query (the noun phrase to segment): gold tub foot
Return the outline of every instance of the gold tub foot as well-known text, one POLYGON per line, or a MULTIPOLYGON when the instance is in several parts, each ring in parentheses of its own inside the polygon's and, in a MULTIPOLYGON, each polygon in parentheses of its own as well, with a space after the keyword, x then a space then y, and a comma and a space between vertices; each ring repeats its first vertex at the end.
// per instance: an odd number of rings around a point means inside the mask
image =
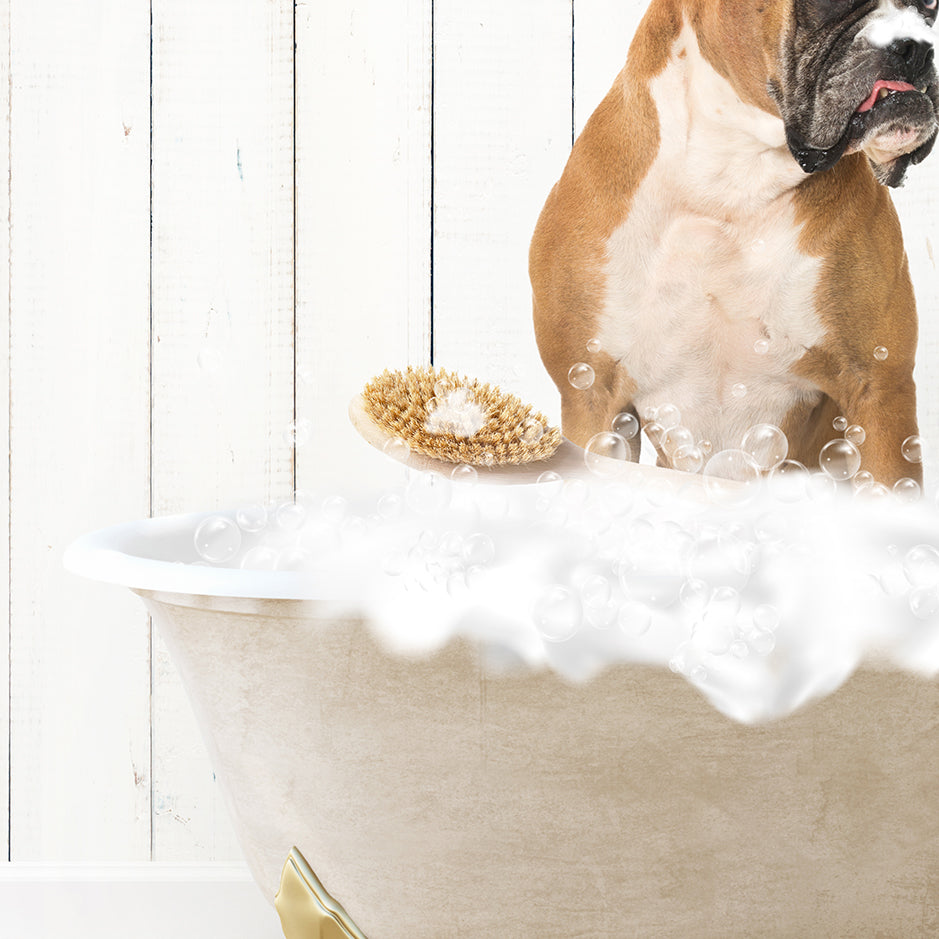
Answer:
POLYGON ((284 865, 279 889, 275 898, 275 906, 279 914, 285 939, 366 939, 363 933, 352 923, 344 909, 327 892, 298 849, 293 847, 284 865))

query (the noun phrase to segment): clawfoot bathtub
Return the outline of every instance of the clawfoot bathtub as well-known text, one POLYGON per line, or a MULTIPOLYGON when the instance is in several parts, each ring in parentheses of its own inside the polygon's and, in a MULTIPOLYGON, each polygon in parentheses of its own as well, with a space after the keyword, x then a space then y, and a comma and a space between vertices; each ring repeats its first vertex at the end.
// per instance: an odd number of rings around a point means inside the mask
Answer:
POLYGON ((253 874, 269 900, 279 893, 285 936, 439 939, 446 937, 572 937, 933 936, 939 934, 939 682, 884 668, 863 667, 837 691, 773 723, 745 727, 718 713, 689 682, 661 667, 620 663, 584 683, 569 682, 548 668, 495 671, 485 666, 476 643, 458 638, 423 656, 391 653, 359 618, 336 617, 319 601, 316 579, 286 571, 246 572, 172 563, 191 549, 192 517, 139 522, 89 536, 69 551, 72 570, 129 586, 140 595, 161 629, 190 696, 253 874))

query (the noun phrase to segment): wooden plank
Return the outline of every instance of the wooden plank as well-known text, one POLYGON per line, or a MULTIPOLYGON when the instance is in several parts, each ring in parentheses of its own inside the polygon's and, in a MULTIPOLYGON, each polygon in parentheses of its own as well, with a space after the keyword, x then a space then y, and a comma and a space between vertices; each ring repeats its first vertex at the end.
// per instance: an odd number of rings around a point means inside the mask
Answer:
POLYGON ((648 5, 648 0, 625 0, 612 4, 605 0, 575 0, 574 9, 574 125, 576 134, 580 133, 593 111, 606 95, 626 60, 629 46, 636 29, 648 5))
MULTIPOLYGON (((293 13, 290 1, 231 5, 223 0, 153 0, 153 352, 153 511, 155 515, 285 497, 293 490, 293 451, 282 435, 293 419, 293 13)), ((153 708, 154 770, 154 858, 160 860, 222 860, 240 856, 203 745, 159 634, 154 637, 153 708)))
POLYGON ((515 392, 557 421, 560 409, 557 393, 541 364, 534 341, 528 273, 528 247, 541 207, 563 168, 571 145, 571 5, 569 0, 548 0, 538 5, 537 16, 528 5, 489 0, 472 4, 441 0, 435 5, 434 282, 434 362, 498 384, 505 390, 515 392))
MULTIPOLYGON (((0 135, 0 364, 0 439, 9 445, 9 330, 10 320, 9 209, 10 53, 10 0, 0 0, 0 135)), ((0 861, 9 858, 9 786, 10 702, 9 695, 10 607, 9 603, 10 569, 9 544, 9 459, 0 458, 0 861)))
POLYGON ((939 276, 936 271, 939 260, 939 187, 938 158, 934 153, 922 165, 910 168, 904 188, 891 192, 900 218, 915 291, 920 328, 915 376, 918 393, 918 417, 920 434, 925 442, 923 467, 927 492, 932 496, 939 491, 939 378, 939 276))
POLYGON ((428 362, 430 349, 431 87, 431 0, 372 0, 329 4, 302 2, 297 5, 297 166, 298 228, 297 417, 310 422, 312 442, 298 451, 298 484, 305 489, 346 488, 384 478, 388 462, 359 439, 347 417, 347 405, 373 375, 387 368, 428 362))
POLYGON ((12 855, 15 860, 146 859, 149 854, 149 662, 147 617, 134 597, 64 573, 60 553, 75 536, 96 527, 146 514, 148 506, 149 14, 147 3, 101 2, 94 5, 11 3, 11 282, 10 365, 11 539, 12 855))

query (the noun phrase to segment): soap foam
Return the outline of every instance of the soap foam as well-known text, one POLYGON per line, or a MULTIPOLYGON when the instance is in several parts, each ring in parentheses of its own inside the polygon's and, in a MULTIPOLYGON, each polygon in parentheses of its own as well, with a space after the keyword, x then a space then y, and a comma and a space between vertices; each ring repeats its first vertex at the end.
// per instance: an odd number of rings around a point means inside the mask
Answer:
POLYGON ((387 647, 396 654, 428 654, 460 635, 479 642, 487 666, 495 670, 551 668, 570 681, 584 682, 617 663, 645 663, 671 669, 695 685, 714 706, 734 720, 751 724, 776 719, 837 688, 865 660, 935 677, 939 668, 939 511, 922 500, 908 505, 895 498, 870 499, 811 485, 800 499, 767 485, 752 487, 746 499, 710 501, 669 481, 652 485, 588 478, 561 479, 552 473, 538 484, 503 486, 451 480, 438 474, 410 471, 407 485, 356 502, 305 495, 267 513, 274 521, 261 532, 242 531, 242 549, 225 566, 249 566, 260 545, 266 567, 311 571, 328 586, 331 612, 363 616, 387 647))

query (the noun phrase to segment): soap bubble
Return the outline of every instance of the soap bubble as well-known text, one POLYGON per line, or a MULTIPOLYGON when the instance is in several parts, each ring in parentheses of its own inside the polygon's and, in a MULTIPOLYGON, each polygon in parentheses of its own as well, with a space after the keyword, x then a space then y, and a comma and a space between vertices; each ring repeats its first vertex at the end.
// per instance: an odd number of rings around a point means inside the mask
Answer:
POLYGON ((657 408, 656 421, 667 431, 679 426, 681 422, 681 413, 675 405, 667 404, 657 408))
POLYGON ((604 478, 611 478, 622 471, 622 463, 630 458, 630 447, 626 440, 616 433, 603 431, 592 436, 587 443, 584 455, 584 461, 588 470, 595 475, 604 478))
POLYGON ((238 526, 244 531, 253 533, 261 531, 267 525, 268 519, 268 512, 264 505, 257 503, 250 503, 242 506, 237 509, 235 515, 235 519, 238 526))
POLYGON ((307 509, 303 502, 295 499, 280 503, 275 509, 274 518, 279 528, 288 531, 295 531, 303 524, 307 516, 307 509))
POLYGON ((617 619, 618 627, 623 634, 632 638, 638 638, 646 634, 651 627, 652 611, 646 604, 633 600, 627 600, 620 605, 617 619))
POLYGON ((767 630, 757 628, 751 631, 748 636, 748 642, 751 649, 754 653, 760 656, 764 656, 768 655, 775 649, 776 643, 776 639, 773 633, 767 630))
POLYGON ((639 431, 640 427, 638 419, 631 412, 621 412, 612 420, 612 431, 627 440, 633 438, 639 431))
POLYGON ((642 416, 643 420, 648 422, 655 421, 658 409, 656 406, 648 405, 642 409, 642 416))
POLYGON ((913 435, 906 438, 901 445, 901 454, 908 462, 915 463, 921 463, 923 458, 922 439, 917 435, 913 435))
POLYGON ((616 602, 612 601, 607 601, 606 603, 598 604, 586 604, 585 615, 590 625, 599 630, 606 630, 611 627, 619 614, 620 608, 616 602))
POLYGON ((914 616, 920 619, 928 619, 939 613, 939 590, 934 586, 919 587, 911 591, 909 598, 909 607, 914 616))
POLYGON ((911 478, 902 478, 895 483, 893 487, 893 492, 900 502, 906 504, 910 504, 919 501, 922 495, 921 485, 911 478))
POLYGON ((420 472, 412 475, 407 484, 405 495, 408 506, 417 513, 423 515, 438 514, 449 506, 451 499, 452 487, 450 481, 439 473, 433 472, 420 472))
POLYGON ((240 568, 245 570, 268 571, 272 571, 277 568, 278 552, 271 547, 264 545, 257 545, 246 552, 240 562, 240 568))
POLYGON ((751 427, 744 436, 741 446, 742 450, 750 456, 758 467, 765 471, 773 470, 786 458, 788 451, 788 441, 783 431, 777 426, 767 423, 762 423, 751 427))
POLYGON ((587 570, 580 571, 574 579, 581 598, 586 607, 602 606, 608 603, 612 596, 612 587, 608 578, 602 574, 592 573, 587 570))
POLYGON ((663 437, 662 446, 668 456, 673 457, 677 450, 684 447, 689 447, 694 445, 694 435, 687 428, 680 426, 675 426, 668 430, 663 437))
POLYGON ((827 443, 822 449, 819 456, 819 464, 821 469, 832 479, 836 481, 844 481, 852 478, 860 470, 861 460, 860 453, 855 445, 848 440, 836 439, 827 443))
POLYGON ((780 615, 778 610, 773 606, 769 604, 763 604, 756 607, 753 612, 753 624, 755 628, 765 631, 772 632, 779 626, 780 620, 780 615))
POLYGON ((678 674, 689 674, 692 668, 695 660, 694 655, 694 651, 690 642, 682 642, 676 649, 674 654, 668 662, 668 666, 671 671, 678 674))
POLYGON ((563 478, 557 472, 548 470, 541 473, 535 482, 541 487, 546 487, 550 489, 552 493, 558 492, 561 488, 563 484, 563 478))
POLYGON ((646 424, 643 429, 648 439, 656 448, 660 447, 664 438, 666 432, 663 426, 657 420, 653 420, 646 424))
POLYGON ((496 553, 495 543, 489 535, 479 532, 470 535, 464 540, 461 553, 464 561, 468 566, 485 566, 492 561, 496 553))
POLYGON ((856 492, 859 492, 873 486, 876 483, 873 474, 868 471, 859 471, 852 479, 852 485, 856 492))
POLYGON ((517 429, 517 433, 523 443, 530 445, 538 443, 542 438, 545 432, 543 424, 537 419, 532 417, 528 417, 521 423, 517 429))
POLYGON ((698 447, 706 458, 712 454, 713 450, 713 445, 711 441, 707 439, 698 440, 698 447))
POLYGON ((601 340, 595 337, 589 340, 586 344, 586 348, 589 353, 595 354, 601 351, 602 345, 601 340))
POLYGON ((588 389, 593 385, 595 378, 595 374, 594 370, 589 364, 583 363, 577 363, 570 368, 568 375, 568 380, 573 387, 579 390, 584 390, 588 389))
POLYGON ((747 386, 743 383, 737 383, 732 386, 731 393, 734 398, 741 398, 745 397, 748 391, 747 386))
POLYGON ((404 506, 404 501, 400 494, 396 492, 384 493, 378 500, 377 505, 377 511, 380 517, 387 521, 392 521, 400 517, 404 506))
POLYGON ((770 347, 770 343, 768 339, 762 338, 755 341, 753 348, 755 353, 758 355, 766 355, 769 351, 770 347))
POLYGON ((476 483, 478 479, 478 473, 474 466, 467 464, 459 464, 450 472, 450 477, 453 482, 460 484, 466 484, 470 485, 476 483))
POLYGON ((582 612, 580 600, 573 591, 562 585, 552 585, 546 589, 536 601, 533 608, 532 615, 537 630, 544 639, 550 642, 562 642, 569 639, 576 633, 582 618, 582 612))
POLYGON ((855 424, 848 427, 844 432, 844 438, 857 446, 862 445, 866 439, 866 431, 859 425, 855 424))
POLYGON ((321 509, 324 519, 333 524, 339 524, 345 516, 348 509, 348 501, 345 497, 335 494, 326 497, 322 503, 321 509))
POLYGON ((411 448, 407 441, 400 437, 391 437, 385 443, 382 448, 383 452, 388 456, 397 461, 402 462, 406 462, 410 456, 411 448))
POLYGON ((772 471, 769 478, 769 490, 776 499, 783 502, 795 502, 805 497, 809 475, 807 468, 800 461, 785 459, 778 464, 772 471))
POLYGON ((848 420, 843 416, 836 416, 832 422, 834 431, 843 433, 848 428, 848 420))
POLYGON ((879 361, 883 361, 887 359, 889 353, 887 348, 883 346, 877 346, 874 350, 873 354, 875 359, 879 361))
POLYGON ((679 592, 679 601, 683 607, 696 616, 701 614, 709 601, 711 590, 708 584, 703 580, 691 577, 684 582, 679 592))
POLYGON ((459 385, 449 378, 438 378, 434 385, 434 396, 438 398, 444 398, 459 385))
POLYGON ((707 462, 703 471, 709 496, 714 500, 726 504, 740 504, 751 498, 755 485, 760 478, 760 470, 749 454, 740 449, 727 449, 714 454, 707 462))
POLYGON ((234 521, 223 516, 213 516, 203 520, 196 529, 194 536, 194 543, 196 551, 201 559, 210 563, 224 563, 236 555, 241 546, 242 538, 240 529, 234 521))
POLYGON ((672 465, 677 470, 689 473, 695 473, 699 472, 704 464, 705 456, 699 447, 692 445, 678 447, 672 455, 672 465))
POLYGON ((939 585, 939 551, 931 545, 922 544, 909 549, 903 560, 903 571, 910 584, 914 587, 934 587, 939 585))

